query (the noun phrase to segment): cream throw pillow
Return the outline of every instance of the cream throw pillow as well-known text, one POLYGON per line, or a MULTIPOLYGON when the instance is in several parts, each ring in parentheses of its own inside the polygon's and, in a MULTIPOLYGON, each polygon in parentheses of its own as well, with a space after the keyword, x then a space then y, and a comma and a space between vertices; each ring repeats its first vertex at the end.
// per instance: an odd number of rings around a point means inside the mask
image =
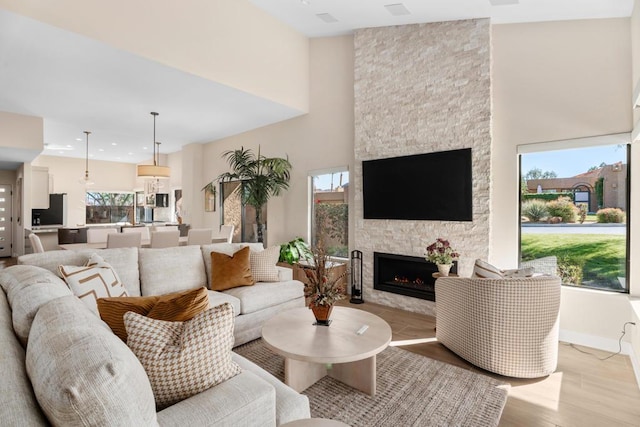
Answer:
POLYGON ((478 259, 476 259, 474 266, 473 275, 474 277, 496 279, 500 279, 504 277, 503 273, 501 270, 485 261, 478 259))
POLYGON ((132 312, 127 312, 124 316, 125 327, 128 335, 128 345, 141 362, 149 378, 158 409, 160 410, 221 383, 241 372, 240 368, 231 358, 231 351, 234 341, 233 331, 234 325, 233 310, 231 304, 225 303, 200 313, 187 322, 174 322, 151 319, 132 312))
POLYGON ((99 256, 100 255, 93 253, 85 266, 66 266, 60 265, 58 269, 61 276, 75 295, 84 303, 97 315, 99 314, 96 301, 98 298, 115 297, 127 297, 129 295, 114 269, 99 256))
POLYGON ((275 282, 279 281, 279 275, 276 267, 280 254, 280 246, 273 246, 261 251, 250 251, 250 265, 252 276, 256 282, 275 282))

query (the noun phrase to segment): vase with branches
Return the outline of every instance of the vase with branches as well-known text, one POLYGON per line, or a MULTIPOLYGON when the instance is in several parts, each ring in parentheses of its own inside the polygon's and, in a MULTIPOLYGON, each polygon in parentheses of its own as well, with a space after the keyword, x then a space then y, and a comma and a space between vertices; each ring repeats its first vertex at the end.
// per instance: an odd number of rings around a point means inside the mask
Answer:
POLYGON ((347 275, 346 271, 340 274, 331 274, 332 263, 327 253, 321 239, 313 250, 313 254, 310 265, 304 267, 304 272, 307 280, 304 288, 304 292, 309 308, 313 310, 317 323, 327 326, 333 305, 339 300, 345 298, 345 290, 341 280, 347 275))
POLYGON ((269 158, 261 154, 260 145, 256 154, 250 149, 241 148, 224 152, 222 156, 230 166, 232 172, 226 172, 219 175, 217 180, 221 182, 241 181, 241 198, 243 205, 251 205, 255 210, 255 219, 257 227, 257 242, 264 242, 263 231, 264 220, 263 215, 263 207, 272 196, 278 196, 285 190, 289 189, 290 173, 292 166, 288 158, 269 158))

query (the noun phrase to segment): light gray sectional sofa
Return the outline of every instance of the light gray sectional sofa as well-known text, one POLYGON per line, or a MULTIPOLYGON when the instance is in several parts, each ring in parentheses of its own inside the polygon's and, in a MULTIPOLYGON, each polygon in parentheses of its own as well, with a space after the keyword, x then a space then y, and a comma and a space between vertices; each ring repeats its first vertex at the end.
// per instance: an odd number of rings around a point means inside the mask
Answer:
MULTIPOLYGON (((0 366, 4 376, 0 384, 0 423, 13 426, 62 425, 106 425, 272 426, 310 416, 308 399, 282 383, 258 366, 234 353, 232 359, 242 367, 243 372, 220 384, 156 413, 156 406, 148 379, 142 366, 126 345, 112 333, 108 326, 80 301, 57 275, 58 265, 84 265, 95 250, 82 251, 54 251, 19 257, 19 265, 0 270, 0 284, 4 292, 0 292, 0 366)), ((131 296, 158 295, 207 286, 211 275, 210 251, 231 252, 238 248, 233 243, 160 249, 123 248, 99 250, 99 254, 114 268, 131 296)), ((304 305, 303 284, 291 279, 291 270, 280 269, 280 282, 266 283, 220 292, 208 291, 211 305, 227 302, 233 306, 235 314, 235 346, 259 337, 262 323, 281 310, 304 305)), ((261 245, 251 249, 261 250, 261 245)))

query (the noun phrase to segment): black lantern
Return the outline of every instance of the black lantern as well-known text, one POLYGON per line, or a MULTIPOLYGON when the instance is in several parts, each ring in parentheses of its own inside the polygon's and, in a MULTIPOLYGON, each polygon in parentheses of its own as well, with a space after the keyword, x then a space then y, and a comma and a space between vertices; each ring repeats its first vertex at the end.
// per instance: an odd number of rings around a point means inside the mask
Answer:
POLYGON ((358 250, 353 250, 351 253, 351 294, 350 303, 357 304, 364 303, 363 294, 362 261, 362 252, 358 250))

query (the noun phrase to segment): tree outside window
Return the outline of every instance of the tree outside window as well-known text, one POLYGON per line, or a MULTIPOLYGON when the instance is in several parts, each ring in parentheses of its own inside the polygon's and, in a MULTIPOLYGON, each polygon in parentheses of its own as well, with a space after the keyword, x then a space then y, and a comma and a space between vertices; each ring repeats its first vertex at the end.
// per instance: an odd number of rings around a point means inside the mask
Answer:
POLYGON ((93 224, 128 223, 133 223, 135 193, 95 192, 86 192, 86 224, 93 224))

